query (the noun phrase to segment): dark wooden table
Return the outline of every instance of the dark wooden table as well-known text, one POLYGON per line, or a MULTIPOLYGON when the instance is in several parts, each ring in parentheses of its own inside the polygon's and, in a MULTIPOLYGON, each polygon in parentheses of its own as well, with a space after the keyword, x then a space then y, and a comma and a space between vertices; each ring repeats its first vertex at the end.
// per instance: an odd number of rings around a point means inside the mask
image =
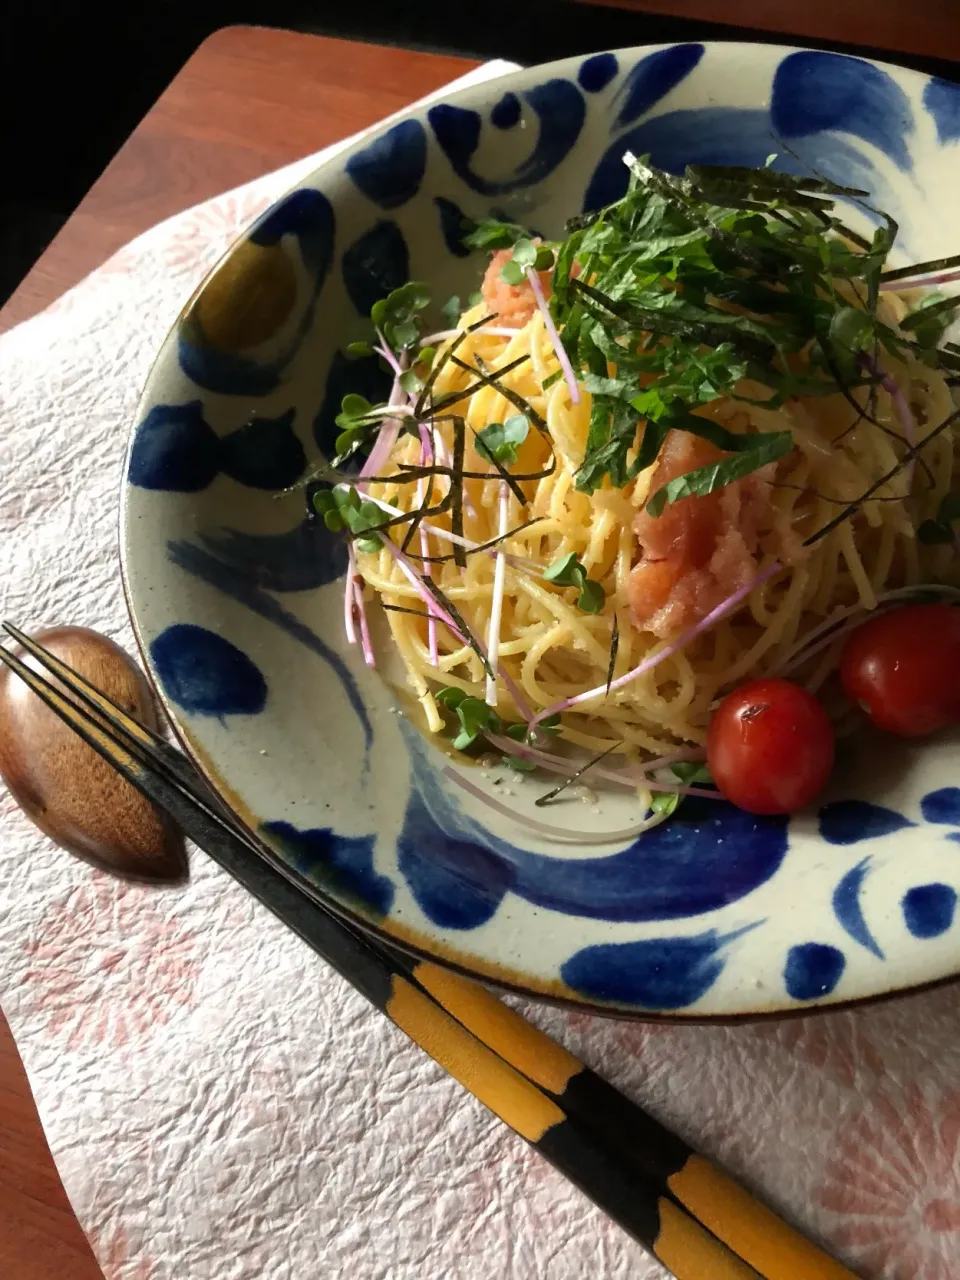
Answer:
POLYGON ((806 38, 832 43, 869 47, 881 58, 884 50, 894 55, 908 54, 931 59, 960 61, 960 10, 956 0, 736 0, 735 4, 718 0, 584 0, 641 13, 711 23, 735 23, 740 27, 780 35, 784 44, 804 44, 806 38))
POLYGON ((38 312, 137 234, 178 211, 342 139, 400 109, 477 65, 469 60, 262 28, 234 27, 217 32, 200 47, 135 130, 0 313, 0 332, 38 312))
MULTIPOLYGON (((134 236, 177 211, 319 149, 369 125, 461 75, 477 64, 466 60, 267 29, 235 27, 217 32, 200 47, 129 139, 0 313, 0 331, 38 312, 134 236)), ((67 1200, 49 1153, 13 1037, 0 1013, 0 1275, 11 1280, 102 1280, 102 1274, 67 1200)))

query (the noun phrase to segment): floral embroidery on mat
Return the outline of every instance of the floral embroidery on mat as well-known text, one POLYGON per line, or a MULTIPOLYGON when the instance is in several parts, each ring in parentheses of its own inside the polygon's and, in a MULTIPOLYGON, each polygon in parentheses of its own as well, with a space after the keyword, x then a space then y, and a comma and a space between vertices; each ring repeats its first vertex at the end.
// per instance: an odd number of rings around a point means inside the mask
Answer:
POLYGON ((158 1274, 152 1262, 141 1254, 140 1248, 132 1243, 129 1232, 121 1225, 103 1232, 91 1232, 93 1247, 106 1280, 158 1280, 158 1274))
POLYGON ((866 1034, 856 1014, 855 1013, 820 1014, 807 1018, 790 1019, 756 1025, 750 1030, 760 1040, 774 1042, 782 1050, 831 1077, 846 1088, 852 1088, 864 1077, 869 1081, 881 1078, 884 1070, 883 1060, 871 1038, 866 1034))
POLYGON ((650 1040, 660 1037, 675 1035, 678 1028, 665 1023, 605 1019, 573 1010, 563 1010, 563 1021, 569 1033, 568 1043, 575 1042, 579 1045, 588 1045, 591 1039, 601 1036, 605 1047, 614 1046, 633 1056, 640 1056, 646 1049, 650 1040))
POLYGON ((211 261, 211 246, 219 246, 219 252, 225 251, 237 236, 274 203, 275 193, 248 189, 242 189, 218 198, 191 211, 181 217, 163 249, 164 262, 168 267, 197 266, 198 254, 211 261))
POLYGON ((871 1280, 956 1280, 960 1243, 960 1091, 952 1091, 932 1100, 915 1085, 900 1094, 882 1085, 867 1101, 862 1112, 839 1132, 835 1153, 826 1166, 825 1177, 815 1192, 815 1202, 838 1218, 828 1232, 833 1243, 846 1252, 871 1280))
POLYGON ((196 936, 179 918, 177 897, 148 887, 123 883, 96 871, 48 908, 38 932, 23 945, 29 963, 24 975, 33 1009, 45 1015, 47 1029, 72 1049, 95 1045, 118 1047, 149 1036, 155 1028, 170 1021, 174 1010, 194 1004, 196 936))

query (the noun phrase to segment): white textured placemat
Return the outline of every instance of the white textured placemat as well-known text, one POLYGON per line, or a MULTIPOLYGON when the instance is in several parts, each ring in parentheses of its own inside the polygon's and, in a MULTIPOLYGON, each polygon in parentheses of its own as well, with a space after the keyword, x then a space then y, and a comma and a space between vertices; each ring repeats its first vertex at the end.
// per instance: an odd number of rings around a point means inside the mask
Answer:
MULTIPOLYGON (((322 1277, 397 1280, 654 1280, 665 1273, 201 854, 193 853, 190 887, 170 892, 126 886, 71 860, 35 831, 4 792, 0 797, 0 997, 27 1066, 45 1129, 70 1198, 109 1280, 310 1280, 322 1277)), ((811 1233, 827 1240, 869 1280, 957 1280, 960 1262, 960 989, 951 987, 884 1006, 754 1027, 643 1027, 520 1004, 534 1018, 677 1130, 729 1165, 811 1233)), ((125 440, 151 360, 182 302, 230 242, 268 203, 317 162, 313 157, 169 220, 136 240, 47 311, 0 339, 0 612, 29 629, 56 623, 86 624, 133 648, 120 586, 115 507, 125 440)), ((490 64, 472 77, 499 73, 506 64, 490 64)))

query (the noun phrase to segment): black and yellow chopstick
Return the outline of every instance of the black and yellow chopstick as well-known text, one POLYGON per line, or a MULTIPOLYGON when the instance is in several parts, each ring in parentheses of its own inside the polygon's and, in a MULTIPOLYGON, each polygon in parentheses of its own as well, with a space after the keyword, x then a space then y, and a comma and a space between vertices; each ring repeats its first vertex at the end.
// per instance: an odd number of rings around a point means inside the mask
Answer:
POLYGON ((682 1280, 789 1280, 849 1280, 852 1274, 787 1225, 739 1185, 485 989, 428 961, 419 961, 362 932, 307 896, 273 854, 209 789, 187 758, 132 718, 53 655, 7 623, 6 630, 80 700, 78 704, 2 647, 0 657, 73 729, 151 799, 167 810, 191 837, 461 1083, 542 1154, 682 1280))

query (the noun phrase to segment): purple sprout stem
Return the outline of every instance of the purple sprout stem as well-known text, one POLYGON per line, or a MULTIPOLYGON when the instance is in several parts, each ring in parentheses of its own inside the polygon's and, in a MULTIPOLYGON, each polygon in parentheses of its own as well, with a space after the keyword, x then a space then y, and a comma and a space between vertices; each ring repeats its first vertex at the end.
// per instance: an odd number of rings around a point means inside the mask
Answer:
MULTIPOLYGON (((478 329, 470 329, 471 334, 484 336, 515 337, 520 330, 516 328, 484 326, 478 329)), ((430 334, 420 339, 420 347, 431 346, 438 342, 444 341, 457 336, 462 331, 458 329, 449 329, 430 334)))
POLYGON ((448 766, 443 769, 443 776, 504 817, 541 835, 558 841, 579 845, 603 843, 618 843, 633 839, 664 820, 662 816, 654 814, 647 817, 641 822, 630 828, 612 831, 594 831, 579 833, 567 827, 554 826, 543 822, 505 804, 489 794, 459 771, 448 766))
POLYGON ((357 576, 357 568, 355 552, 352 543, 348 543, 348 563, 345 586, 344 599, 344 622, 345 632, 348 643, 352 645, 357 643, 354 617, 355 605, 355 587, 357 576))
POLYGON ((960 269, 956 269, 918 277, 914 279, 899 279, 888 281, 881 281, 879 287, 880 291, 901 291, 907 289, 935 286, 960 280, 960 269))
MULTIPOLYGON (((372 449, 358 476, 357 487, 365 493, 371 477, 376 476, 388 457, 399 435, 401 424, 399 418, 385 418, 382 422, 372 449)), ((388 401, 388 407, 399 408, 409 402, 409 396, 400 385, 399 379, 404 371, 405 356, 401 357, 401 361, 397 361, 384 343, 383 349, 376 349, 394 367, 395 377, 388 401)))
MULTIPOLYGON (((860 352, 858 359, 860 365, 879 378, 880 384, 889 395, 902 426, 907 444, 911 449, 915 447, 917 439, 917 424, 909 403, 900 386, 891 374, 884 372, 876 360, 865 352, 860 352)), ((904 474, 907 485, 907 495, 912 492, 916 466, 916 457, 912 455, 904 469, 904 474)))
POLYGON ((564 347, 558 331, 549 310, 538 275, 534 267, 528 267, 525 274, 530 285, 561 368, 570 394, 571 403, 575 405, 580 403, 580 392, 573 367, 564 347))
POLYGON ((757 587, 777 573, 783 567, 775 561, 749 583, 734 592, 697 623, 685 631, 674 641, 658 652, 646 658, 634 668, 611 682, 609 686, 605 684, 563 700, 539 711, 529 724, 532 732, 541 720, 592 699, 598 695, 608 693, 624 687, 681 650, 695 638, 735 609, 757 587))
MULTIPOLYGON (((436 604, 432 603, 426 608, 429 616, 427 626, 429 659, 432 666, 438 667, 439 659, 436 604)), ((425 423, 420 423, 418 428, 421 442, 420 465, 432 465, 435 458, 429 430, 425 423)), ((421 553, 426 560, 430 555, 429 535, 421 521, 419 532, 421 553)), ((418 504, 422 505, 425 499, 427 484, 426 478, 422 478, 417 485, 418 504)))
MULTIPOLYGON (((415 588, 425 603, 433 606, 437 615, 461 643, 472 646, 488 661, 486 651, 480 641, 471 635, 468 639, 449 613, 434 598, 414 565, 389 537, 380 534, 380 540, 393 556, 401 570, 415 588)), ((524 720, 531 721, 533 714, 517 684, 505 669, 500 665, 497 673, 503 680, 524 720)))
POLYGON ((717 792, 708 788, 689 787, 679 783, 663 782, 647 775, 646 765, 636 770, 618 770, 606 768, 600 762, 584 770, 582 764, 497 734, 487 733, 486 738, 491 744, 506 755, 513 755, 536 764, 550 772, 570 777, 582 771, 581 776, 602 779, 632 788, 643 786, 655 791, 665 791, 708 798, 720 798, 717 792))

